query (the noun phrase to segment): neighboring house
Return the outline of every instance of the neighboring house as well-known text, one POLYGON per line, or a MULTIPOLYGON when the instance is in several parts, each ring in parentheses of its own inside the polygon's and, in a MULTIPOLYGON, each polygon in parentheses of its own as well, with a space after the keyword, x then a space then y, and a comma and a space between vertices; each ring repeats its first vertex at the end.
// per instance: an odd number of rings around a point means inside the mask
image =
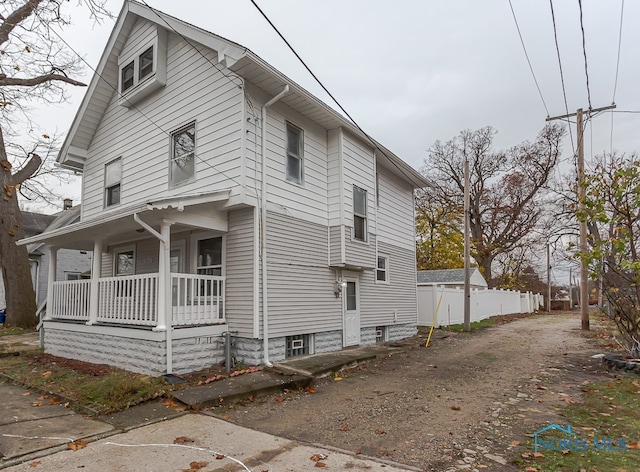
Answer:
MULTIPOLYGON (((25 234, 27 238, 65 226, 78 220, 80 215, 80 207, 72 208, 70 207, 54 215, 49 215, 23 211, 22 216, 25 234)), ((48 247, 41 243, 34 243, 27 246, 31 268, 33 286, 35 291, 37 306, 40 307, 47 298, 50 253, 48 247)), ((65 249, 58 252, 58 257, 56 277, 59 280, 75 280, 81 278, 83 273, 91 269, 91 254, 86 251, 70 250, 65 249)), ((0 308, 5 308, 5 301, 4 284, 0 273, 0 308)))
POLYGON ((92 279, 77 281, 50 280, 44 350, 55 355, 108 364, 151 374, 196 371, 224 361, 224 332, 232 336, 231 354, 242 364, 266 364, 293 356, 338 350, 346 347, 404 338, 415 334, 417 320, 413 189, 430 183, 394 154, 373 141, 358 128, 246 48, 135 2, 126 2, 58 158, 59 165, 83 173, 81 221, 25 240, 21 243, 45 242, 59 254, 59 248, 93 251, 92 279))
MULTIPOLYGON (((417 286, 446 286, 450 288, 464 288, 464 269, 444 269, 442 270, 425 270, 417 272, 417 286)), ((470 288, 475 289, 486 289, 488 285, 478 268, 470 268, 470 288)))

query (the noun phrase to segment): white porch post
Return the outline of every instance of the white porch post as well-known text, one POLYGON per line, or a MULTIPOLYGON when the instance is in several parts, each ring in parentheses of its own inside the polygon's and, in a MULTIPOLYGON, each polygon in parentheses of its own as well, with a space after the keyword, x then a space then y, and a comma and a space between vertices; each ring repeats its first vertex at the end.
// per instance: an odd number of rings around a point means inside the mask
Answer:
POLYGON ((53 293, 53 284, 56 280, 57 266, 57 257, 58 247, 50 247, 50 256, 48 272, 47 300, 46 315, 44 319, 52 319, 51 313, 53 308, 54 291, 53 293))
POLYGON ((102 251, 103 245, 102 240, 98 239, 94 241, 94 246, 92 258, 92 265, 90 287, 89 321, 85 324, 90 325, 96 324, 99 307, 99 281, 102 270, 102 251))
POLYGON ((170 295, 171 291, 170 262, 170 233, 171 221, 163 220, 161 224, 160 232, 159 259, 158 270, 159 268, 157 311, 158 309, 158 318, 155 330, 160 331, 167 329, 171 324, 171 318, 169 314, 171 307, 170 295))

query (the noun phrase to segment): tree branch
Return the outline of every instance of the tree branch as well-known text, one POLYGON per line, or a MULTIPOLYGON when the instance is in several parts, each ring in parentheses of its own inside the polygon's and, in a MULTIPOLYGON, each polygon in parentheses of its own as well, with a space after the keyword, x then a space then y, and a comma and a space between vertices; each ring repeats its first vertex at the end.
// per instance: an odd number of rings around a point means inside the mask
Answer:
POLYGON ((18 171, 12 175, 12 181, 13 185, 17 185, 22 183, 26 180, 32 177, 39 168, 42 163, 42 160, 38 154, 32 153, 31 157, 27 163, 18 171))
POLYGON ((42 0, 28 0, 25 4, 16 10, 7 17, 0 26, 0 44, 3 44, 8 41, 9 35, 17 25, 30 16, 31 16, 42 0))
POLYGON ((49 74, 27 79, 5 77, 7 76, 3 74, 0 74, 0 86, 18 86, 33 87, 51 81, 60 81, 68 83, 72 85, 81 86, 85 86, 87 85, 61 74, 49 73, 49 74))

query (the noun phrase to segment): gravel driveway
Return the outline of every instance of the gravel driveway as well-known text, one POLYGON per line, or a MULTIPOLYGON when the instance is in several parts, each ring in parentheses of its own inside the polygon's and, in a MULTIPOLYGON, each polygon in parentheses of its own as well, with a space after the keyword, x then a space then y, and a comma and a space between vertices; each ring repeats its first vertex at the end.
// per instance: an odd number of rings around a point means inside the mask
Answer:
POLYGON ((578 397, 582 383, 598 380, 606 376, 599 361, 591 358, 598 350, 581 333, 579 315, 544 315, 522 319, 468 334, 437 330, 429 348, 424 347, 426 336, 412 338, 412 348, 406 352, 363 364, 343 372, 338 376, 318 380, 314 385, 315 392, 292 392, 244 403, 218 412, 225 419, 247 427, 292 439, 322 444, 415 467, 424 471, 487 470, 517 470, 510 460, 530 448, 527 436, 550 422, 562 421, 556 410, 567 398, 578 397))

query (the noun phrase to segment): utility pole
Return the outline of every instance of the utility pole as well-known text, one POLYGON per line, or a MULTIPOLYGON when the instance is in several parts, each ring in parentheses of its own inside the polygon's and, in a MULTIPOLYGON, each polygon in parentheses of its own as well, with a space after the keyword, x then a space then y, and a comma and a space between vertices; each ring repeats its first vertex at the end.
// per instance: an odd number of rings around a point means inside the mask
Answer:
POLYGON ((470 240, 469 236, 470 222, 470 204, 469 199, 470 191, 469 162, 465 157, 464 166, 464 203, 463 207, 464 215, 464 332, 470 332, 470 249, 470 240))
MULTIPOLYGON (((590 330, 588 295, 588 270, 586 262, 587 244, 587 225, 583 217, 579 224, 579 245, 581 257, 580 262, 580 296, 581 324, 582 330, 590 330)), ((578 108, 576 113, 569 114, 553 117, 548 117, 545 121, 568 118, 576 115, 577 137, 577 151, 578 195, 578 209, 584 216, 585 204, 584 165, 583 112, 583 108, 578 108)), ((590 115, 597 112, 616 108, 615 104, 595 109, 590 109, 586 112, 590 115)))
POLYGON ((550 251, 550 246, 548 242, 547 245, 547 312, 551 313, 551 272, 550 251))

